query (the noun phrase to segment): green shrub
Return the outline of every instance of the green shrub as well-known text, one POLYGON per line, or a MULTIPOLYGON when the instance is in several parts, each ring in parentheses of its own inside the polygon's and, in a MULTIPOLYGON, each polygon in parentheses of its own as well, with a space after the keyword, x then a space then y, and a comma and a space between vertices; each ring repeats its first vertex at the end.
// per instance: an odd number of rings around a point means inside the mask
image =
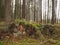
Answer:
POLYGON ((27 26, 32 25, 32 27, 37 28, 35 29, 40 29, 40 24, 30 21, 26 21, 25 19, 21 19, 20 21, 20 19, 16 19, 15 22, 16 26, 17 25, 20 23, 22 23, 27 26))
POLYGON ((17 25, 19 25, 19 23, 21 23, 25 24, 25 20, 23 19, 19 20, 21 19, 16 19, 14 23, 17 25))
POLYGON ((24 20, 26 19, 23 19, 19 20, 21 19, 16 19, 14 23, 18 26, 20 22, 21 23, 24 25, 25 31, 29 31, 26 33, 35 33, 31 35, 33 35, 33 38, 35 36, 39 36, 40 34, 40 28, 43 26, 40 24, 35 22, 29 21, 24 20), (30 32, 31 29, 32 32, 30 32), (29 29, 28 30, 28 28, 29 28, 29 29), (39 32, 39 33, 38 34, 38 32, 39 32))

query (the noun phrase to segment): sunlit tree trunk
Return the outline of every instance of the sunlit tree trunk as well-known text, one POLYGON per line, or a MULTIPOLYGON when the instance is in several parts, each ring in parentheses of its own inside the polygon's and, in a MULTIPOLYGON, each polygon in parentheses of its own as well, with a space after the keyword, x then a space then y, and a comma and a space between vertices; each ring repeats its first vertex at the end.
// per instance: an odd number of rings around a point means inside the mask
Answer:
POLYGON ((57 0, 57 23, 59 23, 60 19, 60 14, 59 16, 60 12, 60 0, 57 0))

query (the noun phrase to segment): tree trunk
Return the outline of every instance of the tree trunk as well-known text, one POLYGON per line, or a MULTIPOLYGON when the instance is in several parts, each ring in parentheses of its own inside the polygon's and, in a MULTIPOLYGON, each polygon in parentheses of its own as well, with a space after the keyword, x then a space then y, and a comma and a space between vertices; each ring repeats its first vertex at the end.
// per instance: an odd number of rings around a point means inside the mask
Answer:
POLYGON ((54 0, 52 0, 52 17, 51 24, 54 24, 56 21, 56 16, 54 6, 54 0))
POLYGON ((15 14, 15 19, 18 19, 22 17, 20 17, 21 15, 21 8, 20 1, 19 0, 15 0, 15 11, 14 16, 15 14))
POLYGON ((5 0, 5 18, 7 30, 6 28, 7 31, 9 24, 11 20, 11 0, 5 0))
POLYGON ((35 5, 35 0, 34 1, 34 21, 36 21, 35 17, 36 18, 35 10, 36 12, 35 5))
POLYGON ((4 1, 4 0, 0 0, 0 20, 4 20, 4 9, 5 11, 4 4, 5 6, 4 1))
POLYGON ((30 7, 29 9, 30 5, 30 0, 26 0, 26 15, 25 13, 26 17, 25 15, 27 21, 30 21, 30 7))
POLYGON ((42 0, 40 0, 40 23, 42 23, 42 0))
POLYGON ((22 18, 25 19, 25 0, 23 0, 22 11, 22 18))

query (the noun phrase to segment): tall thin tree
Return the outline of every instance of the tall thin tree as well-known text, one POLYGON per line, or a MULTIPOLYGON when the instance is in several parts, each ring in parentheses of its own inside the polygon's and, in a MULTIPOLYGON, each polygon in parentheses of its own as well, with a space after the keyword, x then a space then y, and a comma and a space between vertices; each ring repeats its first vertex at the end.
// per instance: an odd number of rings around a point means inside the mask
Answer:
POLYGON ((5 0, 5 16, 6 28, 7 26, 6 31, 8 27, 11 20, 11 0, 5 0))
POLYGON ((52 0, 52 17, 51 22, 53 25, 56 21, 56 16, 54 6, 54 0, 52 0))
POLYGON ((26 19, 25 18, 25 0, 23 0, 22 9, 22 18, 26 19))

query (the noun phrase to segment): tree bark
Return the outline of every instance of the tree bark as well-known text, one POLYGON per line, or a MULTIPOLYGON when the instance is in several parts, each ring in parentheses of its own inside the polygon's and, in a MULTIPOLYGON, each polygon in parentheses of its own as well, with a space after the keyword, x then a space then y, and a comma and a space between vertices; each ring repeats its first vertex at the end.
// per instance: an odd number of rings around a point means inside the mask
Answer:
POLYGON ((22 18, 25 19, 25 0, 23 0, 22 11, 22 18))
POLYGON ((56 16, 54 6, 54 0, 52 0, 52 18, 51 22, 53 25, 56 21, 56 16))
POLYGON ((11 0, 5 0, 5 16, 6 28, 7 26, 6 31, 8 28, 9 24, 11 20, 11 0))

